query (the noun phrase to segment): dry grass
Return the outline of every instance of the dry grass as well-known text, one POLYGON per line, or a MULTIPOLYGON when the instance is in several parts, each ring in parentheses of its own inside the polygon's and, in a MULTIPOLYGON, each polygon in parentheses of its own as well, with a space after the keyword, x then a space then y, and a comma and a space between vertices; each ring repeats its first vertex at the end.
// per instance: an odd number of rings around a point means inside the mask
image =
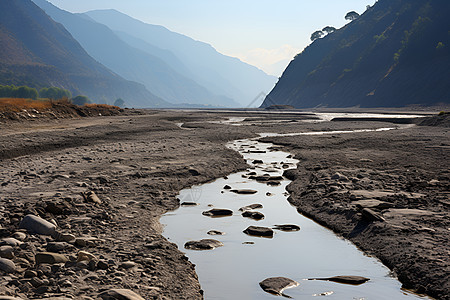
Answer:
POLYGON ((90 108, 96 108, 113 109, 119 109, 121 108, 116 106, 104 104, 97 104, 93 103, 95 104, 86 104, 83 106, 90 108))
POLYGON ((0 111, 5 112, 9 111, 12 112, 17 112, 21 111, 25 109, 33 109, 40 110, 47 109, 52 107, 52 102, 48 100, 37 100, 18 98, 0 98, 0 111))

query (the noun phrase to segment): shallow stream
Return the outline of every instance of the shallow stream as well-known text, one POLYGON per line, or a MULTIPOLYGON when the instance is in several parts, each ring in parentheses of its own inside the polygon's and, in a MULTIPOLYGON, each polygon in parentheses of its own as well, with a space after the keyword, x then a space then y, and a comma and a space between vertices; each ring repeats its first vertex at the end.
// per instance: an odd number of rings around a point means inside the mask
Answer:
POLYGON ((255 172, 259 175, 268 174, 272 176, 282 175, 287 168, 295 168, 298 162, 285 152, 271 149, 273 145, 252 140, 240 140, 227 145, 232 149, 240 152, 252 168, 206 184, 181 191, 179 196, 180 202, 196 202, 197 206, 182 206, 178 210, 165 214, 160 220, 165 226, 163 235, 176 244, 196 266, 196 270, 206 299, 274 299, 276 296, 263 292, 258 283, 267 278, 281 276, 293 279, 301 284, 297 287, 289 289, 284 292, 295 299, 315 299, 324 297, 328 299, 426 299, 403 290, 399 282, 390 275, 389 269, 376 259, 366 255, 349 242, 337 236, 332 232, 300 214, 287 200, 286 186, 291 182, 287 179, 281 180, 280 185, 274 186, 248 178, 249 172, 255 172), (242 232, 250 225, 272 227, 279 224, 294 224, 300 226, 301 231, 289 232, 274 230, 274 238, 266 238, 250 236, 242 232), (329 277, 338 275, 350 275, 371 278, 368 282, 358 286, 335 283, 327 281, 314 281, 305 279, 329 277), (209 251, 184 250, 184 245, 188 240, 215 239, 220 241, 225 245, 209 251), (255 203, 262 204, 263 208, 255 210, 265 214, 265 219, 258 221, 241 216, 240 208, 255 203), (221 208, 233 210, 233 215, 228 217, 212 218, 201 214, 212 208, 221 208), (227 184, 234 189, 251 189, 258 192, 251 195, 240 195, 223 188, 227 184), (226 234, 210 236, 206 233, 211 230, 218 230, 226 234), (254 164, 255 159, 264 162, 254 164))

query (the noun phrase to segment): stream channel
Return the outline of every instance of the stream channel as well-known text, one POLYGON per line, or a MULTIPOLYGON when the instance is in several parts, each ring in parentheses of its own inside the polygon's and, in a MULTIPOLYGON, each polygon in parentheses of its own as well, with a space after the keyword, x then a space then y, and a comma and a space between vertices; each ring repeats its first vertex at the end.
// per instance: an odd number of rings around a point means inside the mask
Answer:
POLYGON ((206 299, 275 299, 274 295, 264 292, 258 284, 266 278, 283 276, 296 281, 301 284, 283 292, 295 299, 354 299, 358 300, 381 299, 428 299, 401 289, 401 283, 391 275, 389 269, 375 258, 367 256, 353 244, 298 213, 295 207, 289 205, 286 187, 291 181, 285 178, 276 185, 269 185, 249 178, 249 172, 255 172, 259 175, 281 176, 286 169, 295 168, 298 161, 292 158, 290 154, 273 148, 272 144, 258 142, 257 139, 234 141, 226 146, 241 153, 251 167, 246 171, 233 174, 225 178, 221 178, 209 183, 183 190, 178 195, 181 202, 196 202, 197 206, 182 206, 178 209, 164 215, 161 219, 164 229, 163 235, 178 246, 196 266, 196 271, 206 299), (274 230, 273 238, 256 237, 248 235, 243 232, 250 225, 274 228, 278 224, 294 224, 300 226, 301 230, 290 232, 274 230), (340 275, 364 276, 371 279, 362 285, 350 285, 324 281, 306 279, 330 277, 340 275), (185 242, 203 239, 216 239, 225 245, 212 250, 201 251, 184 249, 185 242), (265 218, 259 221, 243 217, 239 208, 255 203, 262 204, 263 208, 254 210, 263 213, 265 218), (233 211, 233 216, 211 218, 201 214, 213 208, 229 209, 233 211), (258 191, 254 194, 238 194, 223 188, 227 185, 235 189, 250 189, 258 191), (209 230, 215 230, 226 233, 223 235, 208 235, 209 230), (259 159, 264 163, 253 163, 259 159))

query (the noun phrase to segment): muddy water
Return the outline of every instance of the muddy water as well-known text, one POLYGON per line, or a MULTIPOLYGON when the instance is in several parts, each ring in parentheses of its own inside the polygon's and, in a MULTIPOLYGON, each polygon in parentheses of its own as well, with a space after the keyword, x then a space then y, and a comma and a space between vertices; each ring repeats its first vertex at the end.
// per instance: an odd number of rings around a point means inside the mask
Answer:
POLYGON ((315 299, 324 297, 331 299, 425 299, 400 289, 401 284, 389 274, 389 270, 374 258, 366 256, 353 245, 312 221, 300 215, 287 201, 286 187, 290 181, 284 179, 279 186, 271 186, 246 178, 248 173, 253 171, 259 174, 281 175, 287 167, 294 168, 297 161, 289 157, 289 153, 269 150, 272 145, 243 139, 228 146, 240 152, 252 167, 249 171, 237 173, 213 182, 181 191, 179 197, 182 202, 197 202, 198 206, 181 208, 162 217, 161 223, 165 225, 164 236, 179 246, 196 266, 196 271, 205 294, 205 299, 272 299, 277 297, 264 292, 259 286, 259 282, 269 277, 283 276, 297 281, 301 284, 284 292, 296 299, 315 299), (296 232, 284 232, 275 230, 274 238, 262 238, 249 236, 242 232, 250 225, 270 227, 280 224, 293 224, 301 226, 301 230, 296 232), (369 277, 370 281, 358 286, 347 285, 324 281, 305 280, 309 278, 331 277, 337 275, 351 275, 369 277), (184 245, 187 241, 213 238, 222 242, 224 246, 213 250, 205 251, 185 250, 184 245), (263 220, 257 221, 242 217, 239 208, 254 203, 262 204, 263 208, 258 210, 266 216, 263 220), (231 209, 234 213, 232 217, 212 218, 201 214, 213 207, 231 209), (239 195, 224 189, 225 184, 235 189, 254 189, 258 193, 251 195, 239 195), (211 236, 206 233, 211 230, 223 231, 225 235, 211 236), (263 160, 264 164, 253 164, 253 160, 263 160), (250 153, 255 150, 263 153, 250 153))

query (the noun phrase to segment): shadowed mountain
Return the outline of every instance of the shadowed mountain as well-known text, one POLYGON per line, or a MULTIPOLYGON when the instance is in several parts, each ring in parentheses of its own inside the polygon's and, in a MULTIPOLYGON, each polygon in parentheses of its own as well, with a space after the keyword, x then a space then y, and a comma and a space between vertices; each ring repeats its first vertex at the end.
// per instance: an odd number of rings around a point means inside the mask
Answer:
POLYGON ((149 53, 152 52, 163 57, 168 61, 174 61, 173 66, 186 69, 177 59, 174 55, 169 52, 150 45, 142 45, 147 51, 140 50, 133 47, 120 38, 106 26, 96 22, 86 15, 72 13, 59 9, 45 0, 32 0, 56 21, 62 24, 92 57, 124 78, 144 84, 154 94, 170 102, 178 104, 182 103, 221 106, 238 106, 238 104, 226 97, 217 96, 198 84, 193 80, 181 75, 163 60, 149 53))
MULTIPOLYGON (((205 86, 215 94, 227 96, 246 106, 258 95, 262 92, 268 92, 273 86, 277 77, 267 75, 262 71, 255 67, 242 62, 238 59, 226 56, 219 53, 210 45, 171 31, 164 27, 156 25, 147 24, 114 10, 97 10, 85 13, 97 22, 102 23, 109 27, 115 31, 123 32, 133 37, 160 48, 168 50, 177 56, 182 63, 189 69, 189 74, 181 73, 186 76, 195 76, 191 78, 203 86, 205 86)), ((133 46, 145 51, 144 47, 134 42, 133 46)))
POLYGON ((93 100, 99 103, 111 103, 118 98, 124 99, 129 106, 143 107, 160 106, 169 106, 169 104, 147 91, 143 85, 125 80, 100 64, 87 54, 80 45, 61 24, 55 22, 30 0, 1 0, 0 5, 0 56, 0 84, 14 84, 21 85, 25 84, 35 88, 54 86, 65 88, 71 90, 73 95, 82 94, 86 95, 93 100))
POLYGON ((450 103, 450 36, 449 31, 450 0, 379 0, 376 4, 351 23, 321 39, 317 39, 293 60, 285 71, 277 84, 265 100, 263 108, 275 104, 291 105, 297 108, 310 108, 319 106, 332 107, 348 107, 352 106, 371 107, 400 107, 412 104, 431 105, 441 103, 450 103))

